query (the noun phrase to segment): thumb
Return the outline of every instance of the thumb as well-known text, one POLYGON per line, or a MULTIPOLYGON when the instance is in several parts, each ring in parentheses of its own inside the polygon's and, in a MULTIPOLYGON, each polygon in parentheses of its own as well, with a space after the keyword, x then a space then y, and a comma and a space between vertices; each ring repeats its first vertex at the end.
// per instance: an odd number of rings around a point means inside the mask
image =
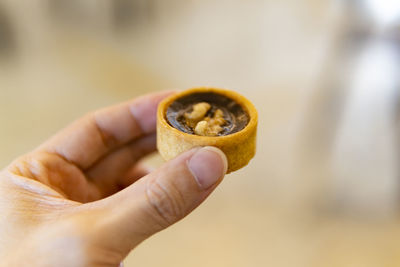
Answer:
POLYGON ((98 224, 101 229, 101 242, 114 251, 120 251, 122 258, 126 256, 134 247, 145 239, 157 232, 168 227, 183 218, 202 202, 212 192, 222 179, 227 170, 227 159, 222 151, 213 147, 195 148, 183 154, 165 164, 159 169, 144 177, 129 187, 114 195, 97 203, 102 210, 103 215, 98 224))

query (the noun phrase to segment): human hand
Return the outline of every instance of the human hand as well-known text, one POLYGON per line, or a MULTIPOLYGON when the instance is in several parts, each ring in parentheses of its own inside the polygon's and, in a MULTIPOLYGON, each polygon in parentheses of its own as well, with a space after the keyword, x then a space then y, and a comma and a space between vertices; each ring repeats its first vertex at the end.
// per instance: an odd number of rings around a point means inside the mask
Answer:
POLYGON ((148 173, 143 166, 136 164, 138 160, 156 150, 155 139, 156 111, 158 103, 170 92, 149 95, 91 113, 78 120, 32 152, 16 160, 0 173, 0 266, 117 266, 133 248, 150 236, 183 218, 202 202, 219 184, 228 169, 225 155, 220 150, 211 147, 199 148, 184 153, 153 172, 148 173))

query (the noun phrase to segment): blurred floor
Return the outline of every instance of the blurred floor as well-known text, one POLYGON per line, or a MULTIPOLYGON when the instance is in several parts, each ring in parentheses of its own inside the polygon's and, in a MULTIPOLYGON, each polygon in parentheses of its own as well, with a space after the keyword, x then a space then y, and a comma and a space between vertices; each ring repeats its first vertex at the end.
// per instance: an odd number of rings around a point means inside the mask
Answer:
MULTIPOLYGON (((135 27, 116 33, 112 26, 108 1, 89 2, 82 9, 82 17, 74 13, 78 25, 68 21, 68 15, 46 2, 32 8, 23 21, 17 19, 25 14, 27 1, 0 0, 0 7, 7 11, 17 33, 13 38, 19 44, 13 57, 0 61, 0 123, 3 127, 0 136, 0 162, 3 167, 17 156, 33 148, 72 120, 93 109, 112 104, 144 93, 171 88, 182 89, 199 85, 217 86, 235 89, 253 101, 260 112, 258 154, 249 166, 229 176, 204 205, 183 221, 147 241, 133 251, 126 261, 126 266, 185 266, 236 267, 243 266, 312 267, 387 267, 400 265, 400 226, 398 218, 398 135, 397 122, 398 88, 392 86, 387 89, 355 86, 341 91, 329 82, 332 66, 343 62, 332 62, 332 51, 340 38, 347 17, 338 1, 321 0, 247 1, 179 1, 131 1, 135 8, 143 11, 134 23, 135 27)), ((149 162, 158 166, 162 161, 155 155, 149 162)))

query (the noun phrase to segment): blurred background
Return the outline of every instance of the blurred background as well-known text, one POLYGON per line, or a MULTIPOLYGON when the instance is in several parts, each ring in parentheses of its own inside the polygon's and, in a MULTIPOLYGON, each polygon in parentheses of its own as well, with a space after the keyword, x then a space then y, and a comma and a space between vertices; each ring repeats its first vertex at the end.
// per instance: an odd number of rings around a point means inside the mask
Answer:
MULTIPOLYGON (((172 88, 183 89, 196 86, 215 86, 236 90, 254 102, 260 113, 260 120, 257 155, 250 165, 228 177, 206 203, 183 221, 143 243, 126 259, 125 266, 194 266, 222 267, 263 266, 290 267, 378 267, 400 266, 400 174, 399 170, 400 66, 400 0, 173 0, 38 0, 0 0, 0 164, 5 167, 12 159, 32 149, 71 121, 91 110, 126 100, 145 93, 172 88)), ((163 161, 156 154, 147 161, 157 167, 163 161)))

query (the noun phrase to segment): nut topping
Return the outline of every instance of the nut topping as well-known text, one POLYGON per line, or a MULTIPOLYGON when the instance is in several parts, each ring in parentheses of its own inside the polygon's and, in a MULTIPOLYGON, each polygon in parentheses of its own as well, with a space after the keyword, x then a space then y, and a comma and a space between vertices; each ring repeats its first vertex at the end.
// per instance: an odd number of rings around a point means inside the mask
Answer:
POLYGON ((218 109, 215 111, 213 117, 206 116, 207 112, 211 109, 211 105, 205 102, 202 102, 197 104, 193 105, 193 111, 190 113, 185 113, 184 116, 186 120, 187 125, 194 129, 194 133, 198 135, 205 136, 216 136, 223 130, 222 126, 226 123, 225 119, 224 119, 222 110, 218 109))
POLYGON ((188 125, 193 128, 195 128, 195 127, 199 121, 203 120, 203 119, 208 111, 211 109, 211 105, 205 102, 203 102, 193 105, 193 111, 190 113, 185 113, 184 116, 186 120, 187 125, 188 125))

